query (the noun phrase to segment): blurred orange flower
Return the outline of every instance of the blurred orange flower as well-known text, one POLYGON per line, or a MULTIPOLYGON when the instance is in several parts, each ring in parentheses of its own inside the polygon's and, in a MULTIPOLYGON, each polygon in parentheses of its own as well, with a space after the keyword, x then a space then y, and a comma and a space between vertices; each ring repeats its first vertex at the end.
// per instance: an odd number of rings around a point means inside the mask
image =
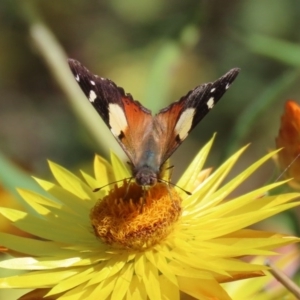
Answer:
POLYGON ((294 178, 290 183, 291 186, 295 188, 300 189, 300 107, 294 100, 288 100, 285 105, 285 109, 284 113, 281 118, 281 123, 278 136, 276 139, 276 148, 284 148, 278 154, 277 161, 279 166, 281 170, 286 170, 284 176, 294 178), (299 158, 296 157, 299 155, 299 158))

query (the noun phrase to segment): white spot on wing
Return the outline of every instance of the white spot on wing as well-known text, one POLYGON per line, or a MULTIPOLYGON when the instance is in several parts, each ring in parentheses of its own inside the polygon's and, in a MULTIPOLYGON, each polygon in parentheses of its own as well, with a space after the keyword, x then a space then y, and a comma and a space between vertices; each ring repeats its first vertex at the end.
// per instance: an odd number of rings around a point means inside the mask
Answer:
POLYGON ((225 88, 227 90, 230 86, 230 84, 228 82, 225 88))
POLYGON ((127 122, 126 117, 121 107, 117 104, 114 103, 112 104, 113 103, 109 104, 109 124, 111 128, 111 132, 112 132, 114 136, 118 137, 121 133, 121 132, 125 132, 128 126, 127 122))
POLYGON ((93 103, 97 97, 96 93, 92 90, 91 90, 89 94, 89 101, 93 103))
POLYGON ((212 97, 207 101, 206 105, 207 103, 208 109, 212 109, 214 106, 214 98, 212 97))
POLYGON ((210 91, 210 93, 213 93, 216 89, 217 88, 212 88, 210 91))
POLYGON ((80 80, 80 78, 78 74, 75 76, 75 79, 78 83, 80 80))
POLYGON ((183 111, 178 120, 175 127, 175 132, 178 136, 179 135, 180 140, 184 140, 187 136, 189 131, 191 128, 195 111, 195 109, 193 108, 189 108, 184 111, 183 111))
POLYGON ((95 82, 92 80, 90 80, 90 83, 95 86, 95 82))

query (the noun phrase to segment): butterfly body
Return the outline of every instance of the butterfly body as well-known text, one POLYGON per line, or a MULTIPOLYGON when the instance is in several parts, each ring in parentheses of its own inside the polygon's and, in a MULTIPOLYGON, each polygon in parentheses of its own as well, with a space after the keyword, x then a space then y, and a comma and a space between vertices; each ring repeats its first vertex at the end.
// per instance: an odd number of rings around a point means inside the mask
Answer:
POLYGON ((144 186, 154 186, 161 178, 161 174, 163 166, 166 161, 200 121, 213 107, 226 91, 239 73, 239 69, 236 68, 231 70, 214 82, 200 85, 176 102, 159 111, 156 115, 152 115, 150 110, 142 106, 139 102, 134 100, 130 94, 126 94, 123 89, 119 87, 109 79, 102 78, 93 74, 76 60, 70 59, 68 60, 72 72, 76 80, 90 102, 97 111, 129 158, 133 176, 137 184, 144 186))
MULTIPOLYGON (((150 186, 155 185, 159 176, 161 169, 163 163, 161 157, 156 154, 161 152, 158 141, 157 143, 158 138, 150 132, 148 136, 145 138, 145 142, 141 150, 141 156, 137 160, 136 164, 132 166, 132 170, 133 176, 138 184, 144 186, 150 186)), ((157 133, 156 136, 160 136, 157 133)))

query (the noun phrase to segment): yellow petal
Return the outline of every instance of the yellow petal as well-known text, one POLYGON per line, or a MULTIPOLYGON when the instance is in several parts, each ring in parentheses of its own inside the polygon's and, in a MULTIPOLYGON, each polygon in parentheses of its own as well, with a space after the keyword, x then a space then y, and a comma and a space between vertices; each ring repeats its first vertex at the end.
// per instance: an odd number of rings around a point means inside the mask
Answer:
POLYGON ((58 208, 56 209, 61 209, 62 205, 61 203, 53 201, 53 199, 49 199, 32 191, 22 189, 18 189, 19 194, 23 197, 26 202, 32 206, 35 204, 40 204, 44 206, 53 207, 58 208))
POLYGON ((179 287, 172 284, 165 276, 161 275, 160 277, 159 275, 159 279, 161 291, 161 296, 162 294, 164 298, 162 299, 171 300, 180 300, 180 298, 179 287))
POLYGON ((193 191, 193 182, 196 181, 198 175, 201 171, 209 153, 213 143, 215 136, 215 134, 210 141, 203 147, 190 164, 189 166, 181 177, 177 183, 178 186, 183 188, 184 189, 189 191, 193 191))
POLYGON ((116 156, 112 151, 111 153, 111 158, 112 166, 113 168, 116 181, 123 180, 121 179, 131 178, 132 176, 127 166, 120 160, 118 156, 116 156))
POLYGON ((190 295, 198 299, 209 300, 215 299, 216 300, 220 299, 225 300, 231 300, 231 299, 224 289, 223 290, 217 281, 213 280, 202 280, 204 279, 199 280, 191 278, 179 277, 178 279, 181 290, 189 295, 190 295))
POLYGON ((53 269, 61 267, 69 267, 81 261, 80 257, 69 257, 65 259, 61 260, 48 258, 39 259, 31 257, 24 257, 20 258, 8 259, 0 262, 0 267, 3 268, 11 269, 24 270, 46 270, 53 269))
POLYGON ((107 184, 116 180, 114 174, 113 168, 112 167, 106 160, 101 157, 97 155, 96 154, 94 161, 94 167, 95 179, 96 179, 98 183, 98 187, 101 186, 103 186, 107 184))
MULTIPOLYGON (((214 206, 217 202, 218 203, 224 199, 226 197, 252 174, 265 162, 269 159, 276 153, 280 150, 277 150, 270 153, 269 153, 254 163, 244 171, 234 178, 228 183, 213 194, 213 198, 218 198, 214 200, 214 206)), ((219 168, 217 172, 222 169, 225 164, 232 159, 236 160, 237 156, 238 156, 242 153, 240 152, 246 148, 243 148, 235 154, 229 159, 219 168)), ((211 197, 205 197, 203 200, 204 202, 209 203, 211 202, 211 197)), ((211 194, 208 195, 211 196, 211 194)), ((223 172, 225 171, 224 169, 223 172)))
MULTIPOLYGON (((186 210, 190 210, 190 206, 193 206, 199 202, 198 200, 200 197, 202 207, 206 207, 213 206, 224 200, 224 198, 230 193, 226 189, 222 188, 216 192, 217 189, 232 168, 240 156, 245 150, 248 147, 244 147, 238 151, 233 155, 226 161, 211 175, 201 184, 200 184, 191 197, 186 197, 183 202, 183 204, 186 208, 186 210), (213 202, 211 201, 213 197, 213 202)), ((232 190, 236 187, 232 186, 232 190)))
POLYGON ((0 238, 1 244, 10 249, 16 251, 35 256, 38 255, 42 256, 45 255, 49 255, 55 253, 70 254, 70 251, 62 249, 57 243, 48 241, 41 241, 36 239, 26 238, 0 232, 0 238))
POLYGON ((61 293, 69 290, 70 289, 75 288, 80 285, 87 282, 91 277, 95 275, 93 266, 82 270, 76 274, 67 278, 60 282, 56 285, 49 291, 47 295, 53 295, 61 293))
MULTIPOLYGON (((77 286, 77 287, 70 290, 65 293, 57 298, 57 297, 54 299, 65 300, 70 300, 87 299, 93 299, 87 297, 91 294, 92 290, 91 288, 86 288, 84 283, 77 286)), ((55 293, 54 297, 57 296, 55 293)), ((48 295, 49 294, 45 295, 48 296, 48 295)), ((46 297, 45 299, 47 299, 46 297)))
MULTIPOLYGON (((37 289, 30 291, 30 292, 23 295, 19 298, 17 299, 20 300, 30 300, 43 299, 44 297, 47 293, 49 289, 43 288, 39 289, 37 289)), ((50 297, 51 298, 47 298, 47 300, 55 300, 58 298, 54 298, 50 297)))
POLYGON ((136 300, 147 299, 147 294, 144 285, 141 284, 141 280, 135 275, 134 274, 130 283, 130 286, 127 292, 126 299, 127 300, 136 300))
POLYGON ((125 296, 130 285, 130 282, 132 278, 133 274, 133 265, 131 264, 126 264, 119 273, 111 296, 111 300, 116 300, 123 299, 124 295, 125 296))
POLYGON ((54 285, 68 277, 72 276, 78 272, 79 270, 67 268, 69 269, 52 270, 54 271, 49 270, 45 271, 37 271, 19 275, 5 278, 0 278, 0 288, 36 288, 37 284, 45 287, 54 285))
POLYGON ((145 264, 145 273, 143 277, 143 280, 146 291, 149 298, 151 300, 161 299, 160 288, 158 275, 158 271, 150 262, 146 261, 145 264))
POLYGON ((91 188, 89 187, 81 180, 73 174, 64 168, 52 162, 49 162, 49 165, 52 172, 54 176, 61 186, 66 190, 76 195, 82 199, 87 200, 93 199, 93 194, 91 188))
POLYGON ((90 298, 88 299, 98 299, 100 294, 102 299, 107 299, 111 294, 113 292, 116 280, 116 276, 112 276, 105 279, 98 285, 90 286, 91 291, 89 295, 90 298))
POLYGON ((146 257, 153 265, 157 267, 157 268, 169 281, 173 283, 174 286, 178 286, 178 283, 175 275, 170 269, 167 261, 164 256, 157 252, 151 251, 146 251, 145 253, 146 257))
POLYGON ((89 231, 82 227, 74 226, 74 223, 62 222, 58 219, 54 217, 47 217, 44 219, 35 217, 26 213, 11 209, 5 208, 0 208, 0 213, 7 218, 13 222, 15 226, 25 231, 42 238, 59 242, 64 243, 76 243, 79 239, 82 242, 89 239, 95 239, 95 236, 89 231), (67 231, 69 233, 66 235, 67 231))
POLYGON ((120 255, 120 257, 110 257, 112 258, 105 262, 103 262, 97 266, 98 270, 97 274, 89 281, 88 286, 89 286, 101 283, 101 282, 105 281, 106 278, 110 277, 114 277, 115 273, 116 274, 125 266, 126 262, 126 255, 120 255))
POLYGON ((89 220, 89 218, 88 214, 82 212, 89 211, 94 204, 96 195, 93 195, 94 199, 94 201, 85 201, 72 193, 52 183, 43 180, 37 179, 35 179, 42 188, 43 188, 60 202, 64 204, 65 204, 64 209, 64 210, 72 212, 74 212, 78 217, 81 221, 81 219, 85 221, 89 220))

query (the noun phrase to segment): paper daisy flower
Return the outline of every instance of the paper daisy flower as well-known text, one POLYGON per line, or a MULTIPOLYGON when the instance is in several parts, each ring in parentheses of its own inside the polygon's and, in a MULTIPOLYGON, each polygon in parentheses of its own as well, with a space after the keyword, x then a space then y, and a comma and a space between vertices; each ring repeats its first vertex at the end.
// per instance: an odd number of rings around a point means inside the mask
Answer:
POLYGON ((280 129, 278 135, 276 139, 276 148, 284 148, 278 154, 277 158, 277 162, 281 170, 284 171, 286 177, 291 177, 295 180, 293 180, 288 183, 295 188, 300 189, 300 157, 297 156, 300 155, 300 106, 294 101, 290 100, 285 103, 285 109, 284 113, 281 118, 281 122, 280 129))
POLYGON ((68 171, 52 162, 50 167, 58 184, 37 179, 38 183, 50 194, 49 199, 29 191, 21 190, 20 193, 35 212, 23 212, 11 209, 1 208, 0 212, 16 226, 36 236, 38 240, 1 233, 0 238, 2 245, 10 250, 13 257, 0 262, 0 268, 28 271, 19 275, 0 279, 0 288, 19 288, 34 289, 27 298, 40 299, 46 295, 52 299, 152 299, 179 299, 182 292, 198 299, 231 299, 220 283, 246 278, 262 276, 266 266, 245 262, 240 258, 244 256, 272 255, 277 247, 298 242, 297 238, 276 233, 252 230, 247 227, 273 215, 298 205, 294 200, 300 194, 294 193, 272 196, 265 196, 268 191, 283 183, 274 183, 249 192, 226 202, 228 195, 259 167, 275 153, 270 153, 256 162, 240 174, 221 187, 222 182, 245 149, 241 149, 210 175, 210 170, 201 170, 212 145, 212 139, 199 153, 178 182, 178 186, 192 193, 188 195, 179 189, 170 185, 159 183, 146 191, 133 183, 127 184, 126 180, 118 185, 108 185, 95 194, 93 189, 130 176, 126 167, 116 156, 112 155, 111 165, 98 156, 95 160, 95 177, 82 173, 86 183, 68 171))

